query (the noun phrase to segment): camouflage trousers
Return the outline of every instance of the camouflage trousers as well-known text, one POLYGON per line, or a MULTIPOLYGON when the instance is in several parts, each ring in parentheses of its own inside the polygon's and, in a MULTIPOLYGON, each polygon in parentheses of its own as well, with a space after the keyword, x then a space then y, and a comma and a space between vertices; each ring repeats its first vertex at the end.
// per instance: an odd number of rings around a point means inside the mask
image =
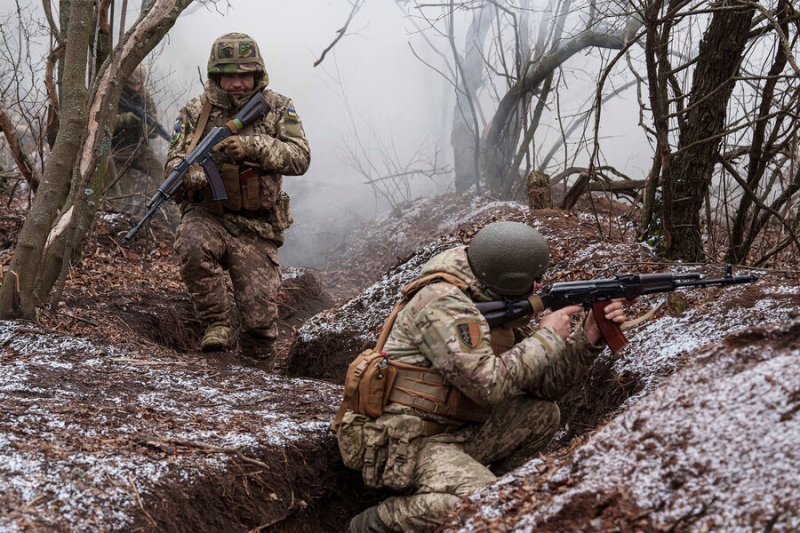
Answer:
POLYGON ((174 247, 180 259, 180 273, 201 321, 206 326, 216 322, 230 322, 233 306, 226 290, 225 270, 229 273, 233 288, 233 298, 238 311, 241 333, 239 340, 243 355, 270 360, 274 354, 274 344, 278 335, 277 319, 278 315, 277 299, 281 283, 281 277, 277 259, 277 245, 247 232, 234 237, 222 225, 219 219, 198 206, 190 206, 184 213, 178 228, 174 247))
POLYGON ((497 406, 488 420, 481 424, 474 424, 451 435, 439 435, 428 438, 419 452, 410 495, 391 497, 378 504, 378 514, 383 522, 394 531, 409 533, 433 532, 439 525, 438 518, 463 497, 496 480, 495 472, 505 473, 525 463, 548 445, 558 429, 561 415, 555 402, 538 400, 527 396, 517 396, 497 406))

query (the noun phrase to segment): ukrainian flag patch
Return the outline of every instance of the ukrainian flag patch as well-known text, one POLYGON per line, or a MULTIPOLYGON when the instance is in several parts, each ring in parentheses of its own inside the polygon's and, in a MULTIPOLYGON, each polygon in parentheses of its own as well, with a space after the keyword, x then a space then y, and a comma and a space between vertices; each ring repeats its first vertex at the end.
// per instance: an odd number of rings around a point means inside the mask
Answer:
POLYGON ((180 138, 181 134, 181 121, 180 117, 175 120, 172 134, 171 139, 171 145, 176 144, 180 138))
POLYGON ((290 117, 296 118, 297 116, 296 110, 292 108, 288 108, 287 111, 287 115, 290 117))

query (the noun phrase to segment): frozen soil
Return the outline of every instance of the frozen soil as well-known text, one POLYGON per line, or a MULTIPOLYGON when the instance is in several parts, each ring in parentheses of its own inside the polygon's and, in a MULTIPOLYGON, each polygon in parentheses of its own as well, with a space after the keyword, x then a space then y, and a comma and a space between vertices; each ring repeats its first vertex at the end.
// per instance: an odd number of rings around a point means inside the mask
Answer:
MULTIPOLYGON (((616 272, 699 271, 711 278, 723 275, 723 266, 667 264, 632 240, 634 229, 612 205, 600 205, 601 219, 555 210, 530 213, 520 204, 451 196, 419 202, 404 215, 385 217, 348 237, 348 247, 328 251, 329 263, 321 272, 286 268, 281 298, 281 359, 274 374, 239 356, 237 349, 208 355, 197 351, 201 330, 178 275, 170 234, 162 228, 126 249, 117 244, 128 224, 119 216, 99 216, 90 242, 66 281, 63 302, 55 312, 44 306, 36 323, 0 322, 0 532, 110 531, 119 532, 341 532, 354 514, 386 495, 364 490, 359 474, 343 467, 329 426, 341 396, 341 382, 350 359, 373 342, 402 285, 414 279, 424 261, 439 251, 468 241, 481 226, 496 219, 523 220, 539 228, 551 242, 552 263, 547 278, 560 281, 612 276, 616 272)), ((800 439, 796 423, 798 384, 796 344, 800 304, 797 274, 759 269, 757 283, 714 291, 686 291, 686 311, 670 315, 664 298, 642 299, 631 311, 636 316, 656 307, 653 317, 626 331, 631 343, 615 356, 606 351, 580 386, 561 402, 562 430, 546 453, 471 499, 464 500, 442 528, 447 531, 766 531, 797 531, 797 483, 781 472, 796 472, 797 457, 780 451, 800 439), (717 449, 731 449, 724 459, 714 456, 717 449)), ((7 215, 0 226, 5 247, 13 241, 20 218, 7 215)))

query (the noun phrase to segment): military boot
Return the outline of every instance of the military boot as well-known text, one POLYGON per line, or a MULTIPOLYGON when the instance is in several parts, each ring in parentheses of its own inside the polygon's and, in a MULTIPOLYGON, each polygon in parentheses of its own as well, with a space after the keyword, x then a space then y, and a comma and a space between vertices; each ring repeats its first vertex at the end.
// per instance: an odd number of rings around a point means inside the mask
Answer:
POLYGON ((232 335, 232 329, 228 322, 216 322, 209 325, 206 330, 203 338, 201 342, 201 350, 204 352, 219 351, 224 350, 229 346, 232 335))
POLYGON ((351 521, 346 533, 393 533, 393 530, 388 527, 381 519, 377 511, 377 506, 373 506, 356 515, 351 521))
POLYGON ((276 358, 277 353, 276 342, 277 331, 270 335, 257 334, 250 331, 243 330, 239 338, 242 356, 248 360, 261 362, 263 367, 270 366, 276 358))

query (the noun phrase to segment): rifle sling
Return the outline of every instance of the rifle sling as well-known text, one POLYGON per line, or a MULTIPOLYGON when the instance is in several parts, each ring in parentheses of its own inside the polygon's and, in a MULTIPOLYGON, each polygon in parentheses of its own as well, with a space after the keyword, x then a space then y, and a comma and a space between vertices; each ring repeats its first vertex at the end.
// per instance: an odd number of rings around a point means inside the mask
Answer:
POLYGON ((212 105, 209 99, 205 98, 204 99, 203 107, 195 130, 195 134, 189 147, 186 152, 186 154, 191 154, 204 134, 204 129, 209 118, 212 105))

